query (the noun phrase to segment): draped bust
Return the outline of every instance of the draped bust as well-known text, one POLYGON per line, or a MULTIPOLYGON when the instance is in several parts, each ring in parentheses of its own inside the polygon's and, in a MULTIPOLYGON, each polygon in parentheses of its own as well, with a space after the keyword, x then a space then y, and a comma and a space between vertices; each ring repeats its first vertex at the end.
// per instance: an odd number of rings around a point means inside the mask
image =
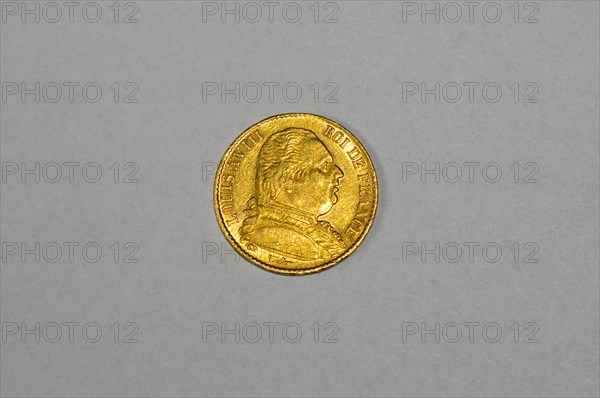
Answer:
POLYGON ((265 251, 291 261, 311 261, 336 257, 345 250, 345 245, 340 235, 330 223, 318 219, 323 215, 328 213, 336 203, 339 181, 344 175, 341 169, 334 163, 332 155, 312 131, 300 128, 289 128, 271 135, 260 149, 257 162, 254 196, 248 199, 245 211, 246 216, 239 230, 242 244, 250 251, 265 251))

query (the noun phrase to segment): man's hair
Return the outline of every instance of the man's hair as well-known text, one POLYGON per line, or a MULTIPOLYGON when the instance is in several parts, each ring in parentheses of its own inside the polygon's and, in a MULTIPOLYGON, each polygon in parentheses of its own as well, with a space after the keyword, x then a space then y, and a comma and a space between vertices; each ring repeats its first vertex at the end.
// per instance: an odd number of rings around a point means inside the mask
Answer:
POLYGON ((256 179, 256 185, 258 200, 259 204, 264 204, 270 200, 274 200, 289 182, 297 182, 302 183, 311 167, 312 166, 301 157, 302 147, 311 141, 319 141, 313 132, 300 128, 289 128, 276 133, 269 137, 261 149, 258 156, 258 163, 256 179))

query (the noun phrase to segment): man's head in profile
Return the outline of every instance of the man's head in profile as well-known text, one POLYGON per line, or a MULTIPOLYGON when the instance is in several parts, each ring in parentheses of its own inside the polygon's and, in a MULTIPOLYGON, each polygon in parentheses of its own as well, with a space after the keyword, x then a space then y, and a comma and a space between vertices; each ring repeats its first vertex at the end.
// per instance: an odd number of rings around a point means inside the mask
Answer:
POLYGON ((336 194, 340 180, 344 175, 340 168, 334 164, 332 155, 312 131, 300 128, 288 128, 269 137, 260 150, 257 162, 255 195, 249 199, 245 211, 247 215, 240 229, 241 240, 251 250, 265 249, 270 255, 275 254, 280 255, 286 261, 291 259, 309 261, 330 258, 340 254, 346 247, 340 235, 328 222, 318 220, 318 217, 329 212, 338 199, 336 194))
POLYGON ((299 128, 290 128, 272 135, 261 148, 258 159, 256 186, 258 203, 262 205, 274 202, 305 211, 318 216, 328 213, 337 201, 336 193, 338 189, 339 181, 344 175, 341 169, 334 164, 331 154, 320 140, 311 131, 299 128))

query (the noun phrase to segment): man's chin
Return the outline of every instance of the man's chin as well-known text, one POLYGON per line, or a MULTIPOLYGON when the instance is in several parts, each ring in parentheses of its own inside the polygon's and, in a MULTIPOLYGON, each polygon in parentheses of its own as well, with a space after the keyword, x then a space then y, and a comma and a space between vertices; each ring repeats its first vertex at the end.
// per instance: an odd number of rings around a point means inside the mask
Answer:
POLYGON ((337 197, 334 196, 334 200, 331 201, 327 204, 321 207, 320 215, 326 214, 327 213, 331 210, 333 206, 337 201, 337 197))

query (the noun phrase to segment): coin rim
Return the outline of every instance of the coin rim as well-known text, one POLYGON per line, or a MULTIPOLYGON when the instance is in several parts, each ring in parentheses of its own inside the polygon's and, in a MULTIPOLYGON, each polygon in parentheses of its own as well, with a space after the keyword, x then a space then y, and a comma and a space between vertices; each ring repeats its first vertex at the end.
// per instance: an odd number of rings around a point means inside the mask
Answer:
POLYGON ((284 113, 270 116, 252 125, 241 133, 230 145, 222 157, 216 173, 213 188, 213 202, 215 214, 220 228, 223 234, 235 250, 248 261, 259 268, 281 275, 293 275, 298 276, 319 273, 336 265, 351 255, 363 241, 370 230, 374 221, 377 212, 379 191, 378 188, 378 181, 375 167, 370 156, 358 138, 357 138, 346 128, 340 124, 323 116, 310 113, 284 113), (346 251, 341 255, 327 263, 312 268, 299 270, 279 268, 257 259, 245 250, 233 237, 224 222, 220 209, 219 195, 220 181, 224 166, 231 155, 233 151, 245 136, 262 124, 278 119, 285 118, 294 117, 297 116, 311 116, 323 119, 327 122, 334 125, 350 135, 362 150, 371 165, 374 183, 373 208, 366 226, 362 233, 346 251))

